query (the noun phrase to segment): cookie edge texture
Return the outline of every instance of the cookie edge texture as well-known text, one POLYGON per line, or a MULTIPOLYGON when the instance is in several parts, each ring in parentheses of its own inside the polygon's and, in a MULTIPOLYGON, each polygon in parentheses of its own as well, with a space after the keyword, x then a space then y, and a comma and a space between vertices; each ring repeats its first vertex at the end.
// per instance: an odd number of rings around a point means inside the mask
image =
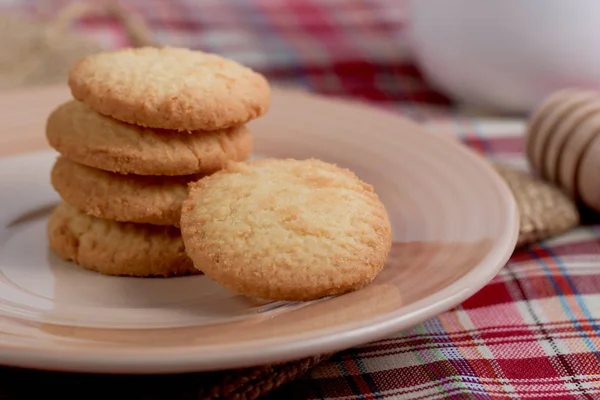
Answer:
MULTIPOLYGON (((251 156, 253 149, 253 136, 247 125, 236 126, 219 131, 189 133, 190 139, 197 140, 198 149, 203 147, 203 137, 218 135, 220 152, 212 154, 201 161, 188 144, 182 145, 182 149, 188 148, 191 156, 178 158, 169 157, 169 162, 164 162, 159 159, 143 158, 144 151, 136 148, 137 156, 130 154, 124 150, 128 147, 114 145, 108 149, 106 145, 96 148, 90 144, 93 138, 88 140, 88 135, 102 135, 101 129, 90 126, 84 135, 77 131, 84 128, 80 126, 76 127, 69 116, 71 104, 77 101, 71 100, 58 105, 50 114, 46 121, 45 131, 48 144, 59 153, 71 160, 90 167, 123 174, 152 175, 163 175, 170 176, 200 174, 209 174, 220 170, 229 161, 245 161, 251 156), (84 139, 78 138, 83 135, 84 139)), ((154 129, 139 127, 119 121, 114 121, 114 129, 122 129, 131 130, 133 135, 143 136, 144 132, 139 130, 154 129)), ((179 135, 189 135, 185 133, 163 131, 152 134, 170 139, 168 135, 172 133, 179 135)), ((113 123, 109 118, 96 113, 99 118, 110 127, 113 123)), ((174 150, 166 145, 165 152, 174 150)), ((172 144, 177 143, 177 139, 173 138, 172 144)))
MULTIPOLYGON (((180 202, 175 201, 161 206, 140 196, 139 191, 123 192, 115 190, 112 194, 106 193, 99 195, 95 191, 95 174, 102 175, 106 186, 109 180, 114 179, 116 184, 121 180, 156 178, 172 178, 168 176, 159 177, 124 175, 102 170, 76 163, 63 156, 59 155, 56 159, 50 174, 50 181, 53 188, 58 193, 62 200, 81 210, 90 216, 122 222, 129 222, 143 224, 179 226, 183 197, 180 202), (95 170, 86 177, 87 169, 95 170)), ((186 182, 181 184, 187 192, 187 184, 200 178, 200 176, 188 176, 189 178, 186 182)), ((143 186, 142 181, 138 185, 143 186)))
MULTIPOLYGON (((114 260, 114 255, 118 249, 111 253, 113 260, 108 257, 101 256, 94 254, 81 254, 80 239, 69 226, 69 219, 78 215, 90 219, 90 223, 96 223, 97 218, 86 215, 79 210, 64 202, 60 202, 52 211, 47 222, 46 228, 49 248, 60 258, 83 268, 105 275, 112 276, 151 277, 172 277, 202 274, 195 267, 185 251, 178 252, 167 257, 157 257, 156 252, 141 252, 136 256, 125 260, 120 263, 114 260), (155 267, 150 269, 150 264, 155 267)), ((130 226, 134 224, 116 222, 107 220, 102 222, 114 225, 115 229, 119 229, 126 224, 130 226)), ((174 227, 151 226, 151 229, 176 231, 174 227)), ((146 229, 148 225, 141 225, 139 229, 146 229)), ((108 235, 101 239, 111 240, 108 235)))

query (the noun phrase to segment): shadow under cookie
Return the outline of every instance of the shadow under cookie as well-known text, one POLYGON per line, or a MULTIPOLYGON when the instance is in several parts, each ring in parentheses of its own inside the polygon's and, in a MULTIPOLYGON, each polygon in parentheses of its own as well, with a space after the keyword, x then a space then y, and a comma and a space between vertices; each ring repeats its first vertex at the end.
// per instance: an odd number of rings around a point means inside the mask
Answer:
POLYGON ((172 226, 160 226, 119 222, 92 217, 63 201, 52 212, 48 222, 47 231, 50 248, 59 256, 80 266, 107 275, 147 277, 168 277, 202 273, 194 268, 192 261, 188 258, 179 229, 172 226))

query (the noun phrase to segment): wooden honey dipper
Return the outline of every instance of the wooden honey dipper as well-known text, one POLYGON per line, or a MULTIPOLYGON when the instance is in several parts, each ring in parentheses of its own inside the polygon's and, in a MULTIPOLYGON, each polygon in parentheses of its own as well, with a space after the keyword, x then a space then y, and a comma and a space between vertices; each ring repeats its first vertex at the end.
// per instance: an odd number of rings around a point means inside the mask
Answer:
POLYGON ((557 92, 548 97, 533 113, 528 124, 525 137, 526 153, 532 172, 541 178, 561 188, 571 198, 600 213, 600 93, 581 89, 566 89, 557 92))

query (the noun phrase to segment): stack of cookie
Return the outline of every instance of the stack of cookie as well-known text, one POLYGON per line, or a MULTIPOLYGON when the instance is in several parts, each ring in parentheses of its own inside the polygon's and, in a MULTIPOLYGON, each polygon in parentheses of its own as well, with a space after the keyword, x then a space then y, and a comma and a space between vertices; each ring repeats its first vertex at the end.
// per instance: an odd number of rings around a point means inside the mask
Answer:
POLYGON ((249 158, 252 148, 252 139, 246 123, 265 114, 270 104, 270 88, 264 77, 248 68, 217 55, 177 48, 137 48, 97 54, 85 58, 72 67, 69 76, 69 85, 73 98, 52 111, 47 121, 46 136, 50 145, 60 153, 51 174, 52 184, 63 200, 52 213, 48 225, 49 245, 58 255, 83 267, 110 275, 147 276, 173 276, 198 273, 185 251, 179 228, 182 203, 188 194, 187 185, 224 168, 229 161, 243 161, 249 158))

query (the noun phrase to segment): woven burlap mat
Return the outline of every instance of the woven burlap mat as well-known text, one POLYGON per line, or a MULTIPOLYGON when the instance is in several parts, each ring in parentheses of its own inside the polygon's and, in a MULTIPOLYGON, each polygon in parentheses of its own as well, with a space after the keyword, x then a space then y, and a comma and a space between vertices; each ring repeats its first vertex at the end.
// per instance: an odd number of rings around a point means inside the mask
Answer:
POLYGON ((104 15, 114 19, 121 24, 122 28, 127 35, 131 46, 154 45, 152 37, 143 20, 114 3, 71 3, 59 12, 47 16, 48 8, 52 8, 52 1, 37 2, 38 12, 27 18, 17 15, 5 13, 0 15, 0 90, 29 86, 65 82, 68 70, 73 63, 83 56, 102 50, 102 44, 83 35, 74 34, 72 27, 80 18, 91 15, 104 15))
MULTIPOLYGON (((258 398, 303 375, 310 369, 330 357, 324 355, 282 364, 230 371, 207 373, 160 376, 130 376, 73 374, 5 368, 0 368, 0 399, 44 397, 77 398, 106 398, 130 396, 137 399, 232 399, 249 400, 258 398)), ((71 26, 77 19, 89 14, 107 14, 120 22, 128 35, 132 46, 155 45, 145 24, 134 14, 129 13, 115 4, 105 3, 101 6, 84 3, 73 3, 49 19, 40 17, 36 20, 27 20, 11 15, 0 15, 0 90, 26 86, 65 82, 67 71, 74 61, 84 55, 99 51, 102 47, 99 43, 72 33, 71 26)), ((564 232, 580 223, 576 205, 557 189, 522 172, 502 165, 494 165, 514 193, 521 215, 521 227, 518 246, 523 246, 564 232)), ((284 398, 290 398, 294 393, 286 393, 284 398)))

